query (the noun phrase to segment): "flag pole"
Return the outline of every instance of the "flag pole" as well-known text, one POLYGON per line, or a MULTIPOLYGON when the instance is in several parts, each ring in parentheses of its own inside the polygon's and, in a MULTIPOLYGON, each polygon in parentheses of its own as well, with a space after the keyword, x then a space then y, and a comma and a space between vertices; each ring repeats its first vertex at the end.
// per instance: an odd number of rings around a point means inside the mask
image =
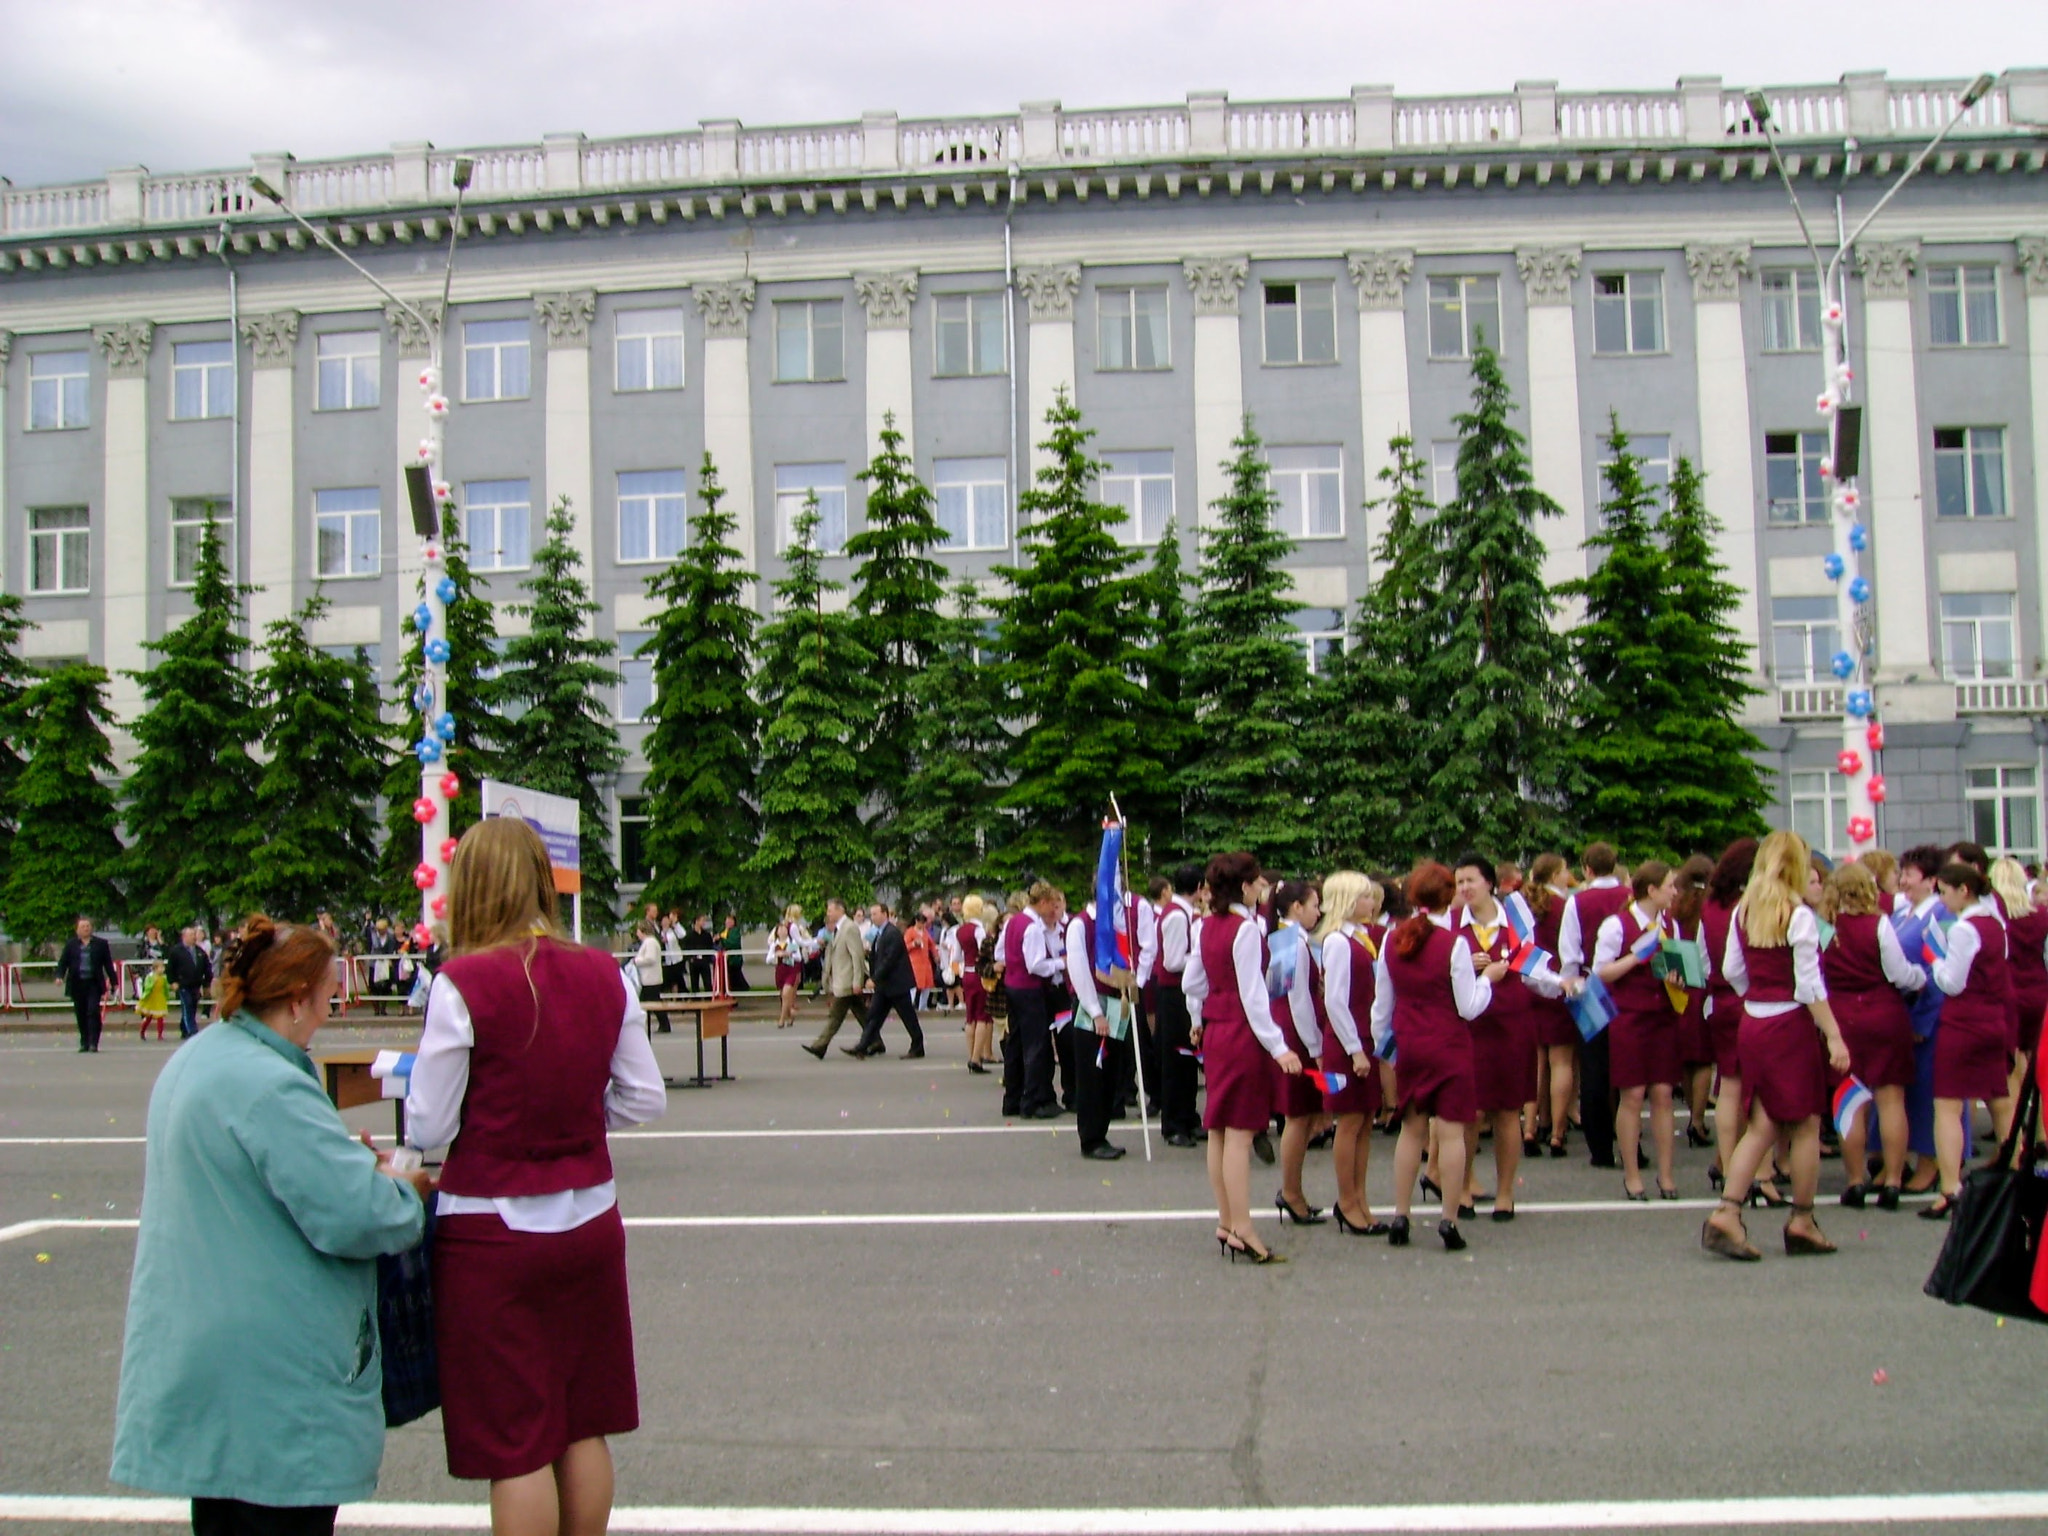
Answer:
POLYGON ((1127 903, 1127 921, 1131 946, 1131 966, 1125 970, 1121 986, 1136 1072, 1141 1133, 1146 1161, 1150 1163, 1153 1159, 1149 1130, 1148 1095, 1141 1042, 1137 1026, 1135 968, 1140 946, 1134 891, 1130 884, 1128 870, 1128 826, 1113 791, 1110 796, 1113 815, 1125 834, 1119 849, 1120 874, 1127 903))

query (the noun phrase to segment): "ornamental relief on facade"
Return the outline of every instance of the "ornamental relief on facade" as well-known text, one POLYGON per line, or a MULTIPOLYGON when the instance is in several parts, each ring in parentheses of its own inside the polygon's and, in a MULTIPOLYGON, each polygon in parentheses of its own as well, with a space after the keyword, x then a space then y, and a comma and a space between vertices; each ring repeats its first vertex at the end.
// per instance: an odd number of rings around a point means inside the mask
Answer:
POLYGON ((107 359, 109 376, 116 379, 146 377, 155 326, 151 321, 136 321, 94 326, 92 332, 94 341, 107 359))
POLYGON ((919 275, 914 269, 900 271, 855 273, 853 279, 870 330, 907 329, 910 324, 912 303, 917 291, 919 275))
POLYGON ((1909 296, 1910 277, 1919 257, 1919 244, 1912 241, 1860 244, 1856 249, 1857 270, 1863 280, 1866 299, 1903 299, 1909 296))
POLYGON ((594 318, 596 305, 595 290, 585 290, 535 293, 536 317, 545 325, 550 348, 587 348, 589 344, 589 327, 594 318))
POLYGON ((1186 280, 1194 302, 1196 316, 1231 316, 1237 314, 1239 294, 1248 276, 1249 268, 1248 258, 1241 257, 1187 258, 1183 264, 1186 280))
POLYGON ((1358 288, 1358 302, 1361 310, 1401 310, 1404 302, 1405 285, 1412 273, 1415 252, 1407 249, 1350 252, 1346 259, 1350 276, 1358 288))
POLYGON ((417 301, 408 307, 387 303, 384 310, 386 322, 401 358, 423 358, 431 355, 434 338, 442 328, 442 307, 439 299, 417 301))
POLYGON ((1695 302, 1730 301, 1739 299, 1741 279, 1750 271, 1751 248, 1746 244, 1688 244, 1685 248, 1686 263, 1694 281, 1695 302))
POLYGON ((750 276, 721 281, 699 282, 692 289, 704 320, 707 337, 744 339, 748 333, 751 310, 754 302, 756 283, 750 276))
POLYGON ((1074 318, 1074 301, 1080 283, 1080 269, 1077 263, 1018 267, 1017 284, 1027 299, 1029 319, 1033 322, 1070 321, 1074 318))
POLYGON ((257 368, 288 367, 292 361, 300 324, 300 314, 293 309, 244 316, 241 321, 242 339, 250 346, 253 365, 257 368))
POLYGON ((1517 269, 1524 282, 1527 302, 1532 306, 1570 305, 1572 298, 1572 285, 1581 264, 1581 251, 1575 247, 1533 247, 1518 249, 1515 254, 1517 269))

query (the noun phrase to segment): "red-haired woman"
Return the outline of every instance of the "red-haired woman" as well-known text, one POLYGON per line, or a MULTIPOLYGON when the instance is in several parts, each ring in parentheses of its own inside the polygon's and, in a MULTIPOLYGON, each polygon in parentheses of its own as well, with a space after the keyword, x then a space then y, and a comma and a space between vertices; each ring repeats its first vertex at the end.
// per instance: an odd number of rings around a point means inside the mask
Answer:
POLYGON ((1275 1069, 1291 1077, 1304 1068, 1273 1018, 1266 978, 1268 959, 1265 935, 1253 911, 1262 877, 1257 860, 1247 852, 1218 855, 1207 867, 1210 913, 1200 922, 1183 977, 1185 996, 1197 1022, 1192 1034, 1204 1058, 1208 1171, 1220 1214, 1216 1235, 1220 1251, 1264 1265, 1278 1260, 1253 1231, 1249 1193, 1249 1165, 1254 1137, 1268 1129, 1275 1098, 1275 1069))
POLYGON ((1715 863, 1705 855, 1695 853, 1679 868, 1668 922, 1674 937, 1699 946, 1706 985, 1686 988, 1686 1006, 1679 1019, 1677 1037, 1682 1090, 1688 1112, 1687 1146, 1702 1148, 1715 1145, 1707 1124, 1716 1059, 1706 1010, 1714 966, 1704 927, 1703 908, 1715 863))
POLYGON ((1959 915, 1947 934, 1947 951, 1933 962, 1932 978, 1945 996, 1935 1041, 1934 1074, 1935 1139, 1942 1195, 1919 1214, 1934 1221, 1948 1218, 1960 1190, 1970 1101, 1983 1100, 1991 1111, 1996 1138, 2002 1142, 2010 1128, 2015 1105, 2010 1089, 2014 1005, 2006 925, 1987 877, 1973 864, 1953 860, 1939 871, 1937 882, 1943 904, 1959 915))
MULTIPOLYGON (((1885 1210, 1898 1210, 1908 1137, 1905 1095, 1914 1078, 1912 1023, 1902 994, 1921 991, 1928 974, 1905 956, 1890 918, 1880 913, 1887 902, 1868 868, 1859 861, 1844 863, 1832 871, 1824 889, 1822 916, 1834 924, 1835 934, 1821 956, 1830 1002, 1850 1054, 1852 1072, 1873 1094, 1884 1155, 1877 1203, 1885 1210)), ((1849 1182, 1840 1199, 1843 1206, 1862 1208, 1867 1190, 1867 1114, 1860 1110, 1842 1137, 1843 1163, 1849 1182)))
MULTIPOLYGON (((1372 1016, 1373 1040, 1391 1039, 1401 1124, 1395 1167, 1396 1214, 1388 1238, 1393 1246, 1408 1245, 1413 1186, 1434 1128, 1446 1204, 1465 1187, 1467 1128, 1478 1117, 1470 1021, 1486 1011, 1494 984, 1508 973, 1506 964, 1497 960, 1476 975, 1472 948, 1450 930, 1450 913, 1456 898, 1453 873, 1438 862, 1419 866, 1408 879, 1407 898, 1413 911, 1384 946, 1378 962, 1372 1016)), ((1449 1209, 1438 1226, 1446 1250, 1458 1251, 1466 1244, 1449 1209)))
MULTIPOLYGON (((1539 1053, 1539 1094, 1543 1095, 1525 1129, 1525 1143, 1532 1138, 1544 1140, 1551 1158, 1566 1157, 1570 1111, 1576 1095, 1576 1069, 1581 1037, 1567 1001, 1561 995, 1554 997, 1539 994, 1531 999, 1539 1053)), ((1568 865, 1561 854, 1546 851, 1533 861, 1524 891, 1535 925, 1535 943, 1554 957, 1558 954, 1560 923, 1570 894, 1568 865)))
POLYGON ((1592 961, 1594 972, 1611 991, 1617 1012, 1609 1028, 1610 1081, 1619 1094, 1615 1125, 1627 1199, 1648 1200, 1641 1181, 1640 1141, 1645 1098, 1649 1101, 1659 1197, 1668 1201, 1679 1198, 1674 1175, 1674 1130, 1673 1085, 1679 1077, 1678 1016, 1662 981, 1653 976, 1650 962, 1662 942, 1664 917, 1675 895, 1675 876, 1665 863, 1649 859, 1636 866, 1631 879, 1632 902, 1600 925, 1592 961))

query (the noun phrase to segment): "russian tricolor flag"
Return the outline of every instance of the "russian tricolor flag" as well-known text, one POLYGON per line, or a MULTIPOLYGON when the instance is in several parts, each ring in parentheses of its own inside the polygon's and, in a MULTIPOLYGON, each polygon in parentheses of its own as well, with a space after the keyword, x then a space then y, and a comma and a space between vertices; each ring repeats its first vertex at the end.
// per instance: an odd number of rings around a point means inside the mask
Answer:
POLYGON ((1522 941, 1508 957, 1508 964, 1515 973, 1524 976, 1534 975, 1552 958, 1548 952, 1536 946, 1530 938, 1524 937, 1522 941))
POLYGON ((1948 950, 1945 932, 1938 922, 1929 920, 1924 930, 1923 958, 1930 965, 1947 956, 1948 950))
POLYGON ((1329 1072, 1318 1069, 1305 1069, 1304 1076, 1322 1091, 1328 1094, 1334 1095, 1344 1090, 1351 1079, 1345 1074, 1329 1072))
POLYGON ((1653 928, 1645 930, 1631 950, 1639 961, 1647 961, 1655 955, 1661 945, 1662 939, 1660 930, 1653 928))
POLYGON ((1518 893, 1512 893, 1502 901, 1509 925, 1519 940, 1526 944, 1533 939, 1533 925, 1532 916, 1518 893))
POLYGON ((1834 1123, 1838 1134, 1846 1136, 1861 1110, 1873 1102, 1873 1096, 1869 1088, 1853 1075, 1844 1078, 1837 1086, 1833 1094, 1832 1109, 1834 1123))

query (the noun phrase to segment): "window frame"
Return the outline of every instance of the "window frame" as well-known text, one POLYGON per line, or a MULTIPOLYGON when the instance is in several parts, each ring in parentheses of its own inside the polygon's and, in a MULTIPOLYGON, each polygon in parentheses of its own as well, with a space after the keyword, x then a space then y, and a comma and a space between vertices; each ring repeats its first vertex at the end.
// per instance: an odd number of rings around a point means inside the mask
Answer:
POLYGON ((773 475, 778 553, 785 553, 795 547, 794 523, 808 494, 817 493, 820 507, 818 554, 826 558, 844 557, 847 540, 852 536, 846 463, 829 461, 806 461, 773 465, 773 475), (820 483, 815 473, 804 477, 798 485, 796 471, 836 470, 838 483, 820 483), (836 526, 838 537, 836 545, 821 536, 836 526), (837 496, 836 510, 829 505, 831 496, 837 496), (784 485, 786 471, 791 484, 784 485))
POLYGON ((1928 301, 1928 335, 1930 347, 1956 350, 2000 347, 2004 345, 2001 275, 1997 263, 1957 261, 1926 265, 1924 270, 1928 301), (1987 279, 1990 298, 1991 335, 1987 338, 1972 335, 1970 300, 1972 275, 1987 279), (1954 303, 1955 339, 1944 340, 1937 333, 1937 303, 1951 295, 1954 303), (1953 278, 1953 284, 1936 282, 1940 277, 1953 278))
POLYGON ((1835 597, 1799 596, 1772 596, 1770 621, 1772 681, 1780 686, 1803 687, 1833 684, 1835 680, 1830 664, 1834 652, 1840 648, 1839 614, 1835 597), (1796 633, 1802 636, 1803 661, 1795 676, 1782 665, 1780 640, 1796 633), (1777 606, 1784 603, 1811 603, 1825 606, 1825 617, 1781 617, 1777 606))
POLYGON ((36 597, 89 596, 92 590, 91 516, 90 505, 70 504, 27 508, 26 524, 28 540, 28 582, 26 595, 36 597), (39 545, 50 548, 49 569, 54 573, 54 584, 38 584, 37 575, 43 564, 38 554, 39 545), (82 521, 43 528, 36 526, 39 519, 50 516, 76 514, 82 521), (74 551, 82 571, 75 583, 69 581, 74 551))
POLYGON ((1266 458, 1269 484, 1277 500, 1276 516, 1285 514, 1286 495, 1281 488, 1282 477, 1300 480, 1302 495, 1300 507, 1301 517, 1299 531, 1276 524, 1280 531, 1297 543, 1309 543, 1343 539, 1347 532, 1347 523, 1344 484, 1343 446, 1339 444, 1268 445, 1266 458), (1338 524, 1332 531, 1314 532, 1309 530, 1311 502, 1309 498, 1309 477, 1319 478, 1335 476, 1334 505, 1338 524), (1275 462, 1275 454, 1327 454, 1335 460, 1330 464, 1296 464, 1283 466, 1275 462))
POLYGON ((1938 601, 1941 647, 1940 660, 1944 679, 1954 683, 2009 682, 2020 677, 2017 595, 2011 592, 1941 592, 1938 601), (1974 599, 2003 599, 2005 605, 2003 613, 1951 612, 1951 603, 1974 599), (2003 627, 2005 658, 2001 661, 1987 661, 1986 635, 2003 627), (1958 666, 1955 641, 1966 633, 1968 637, 1969 660, 1965 666, 1958 666))
POLYGON ((1846 828, 1849 782, 1844 776, 1831 770, 1815 769, 1792 769, 1787 776, 1787 810, 1791 828, 1805 837, 1810 847, 1833 857, 1848 851, 1846 828), (1810 823, 1811 809, 1806 812, 1807 825, 1802 825, 1802 807, 1812 808, 1819 804, 1823 837, 1813 837, 1810 823))
POLYGON ((1966 764, 1962 772, 1963 805, 1966 823, 1974 839, 1981 842, 1994 857, 2008 854, 2021 858, 2039 858, 2042 853, 2042 811, 2040 774, 2036 763, 1966 764), (1977 806, 1993 806, 1994 831, 2010 835, 2012 806, 2024 802, 2033 825, 2032 845, 2018 846, 2005 834, 1989 840, 1976 836, 1983 830, 1978 820, 1977 806), (2010 783, 2008 775, 2024 774, 2033 782, 2024 784, 2010 783), (1995 775, 1989 785, 1971 782, 1981 774, 1995 775))
POLYGON ((475 571, 497 573, 531 569, 533 542, 531 480, 523 477, 505 479, 465 481, 462 485, 461 526, 469 566, 475 571), (524 558, 515 564, 501 559, 506 512, 515 506, 524 506, 524 558), (525 487, 525 500, 520 503, 499 499, 478 499, 475 493, 480 489, 513 486, 525 487), (491 510, 494 545, 488 549, 479 537, 477 521, 479 508, 491 510), (493 557, 487 561, 484 557, 486 551, 493 557))
POLYGON ((1457 493, 1457 463, 1461 442, 1456 439, 1444 440, 1430 440, 1428 457, 1430 497, 1431 505, 1440 509, 1454 503, 1457 493), (1448 476, 1449 497, 1441 497, 1439 481, 1448 476), (1448 462, 1438 462, 1447 449, 1448 462))
POLYGON ((1496 336, 1490 346, 1497 356, 1503 352, 1498 333, 1502 325, 1501 315, 1500 280, 1498 274, 1462 273, 1429 274, 1425 283, 1425 348, 1427 357, 1433 361, 1469 361, 1473 354, 1473 309, 1477 307, 1471 293, 1480 284, 1491 288, 1491 302, 1496 336), (1459 351, 1451 352, 1437 350, 1437 328, 1439 317, 1454 314, 1458 330, 1459 351), (1438 285, 1457 285, 1455 294, 1447 298, 1439 295, 1438 285))
POLYGON ((772 336, 773 358, 772 381, 777 384, 840 383, 846 380, 846 335, 844 299, 831 295, 812 298, 777 299, 772 302, 772 336), (819 373, 817 312, 830 308, 839 337, 838 373, 827 375, 819 373), (786 375, 783 370, 785 333, 788 317, 802 310, 806 371, 798 376, 786 375))
POLYGON ((28 353, 27 403, 24 432, 85 430, 91 427, 91 351, 67 348, 28 353), (49 425, 37 425, 38 385, 53 386, 55 405, 54 419, 49 425), (57 359, 78 359, 77 371, 53 372, 39 375, 38 369, 47 359, 55 369, 57 359), (71 407, 75 400, 78 413, 77 419, 71 419, 71 407), (66 385, 77 385, 75 392, 66 385))
MULTIPOLYGON (((1590 287, 1593 310, 1593 355, 1597 357, 1631 357, 1669 355, 1669 317, 1662 269, 1624 269, 1594 273, 1590 287), (1655 284, 1656 345, 1638 345, 1636 315, 1637 304, 1642 301, 1636 290, 1639 284, 1655 284), (1624 326, 1624 346, 1618 349, 1604 347, 1601 342, 1601 322, 1603 303, 1617 297, 1621 300, 1619 307, 1624 326), (1619 296, 1603 291, 1603 285, 1618 278, 1624 286, 1619 296)), ((1613 305, 1607 304, 1604 312, 1612 313, 1613 305)))
POLYGON ((1115 502, 1127 515, 1114 534, 1120 543, 1129 547, 1154 547, 1162 540, 1167 527, 1177 527, 1177 470, 1172 449, 1132 449, 1102 454, 1103 473, 1098 477, 1097 493, 1104 503, 1115 502), (1167 489, 1166 513, 1157 533, 1146 538, 1144 519, 1144 487, 1163 483, 1167 489), (1155 466, 1139 469, 1132 462, 1141 458, 1162 458, 1167 462, 1164 471, 1155 466), (1130 482, 1131 501, 1120 500, 1111 482, 1130 482))
POLYGON ((933 295, 933 376, 940 379, 1002 376, 1008 373, 1007 296, 1000 290, 971 290, 933 295), (983 306, 992 307, 995 315, 994 342, 998 354, 994 366, 986 366, 982 350, 983 331, 977 313, 983 306), (955 327, 964 330, 968 366, 964 370, 946 367, 946 336, 955 327), (957 317, 948 317, 947 309, 956 305, 964 312, 957 317))
POLYGON ((2014 516, 2005 443, 2006 429, 2002 426, 1971 426, 1933 427, 1934 476, 1933 483, 1936 518, 1969 521, 1988 519, 2009 519, 2014 516), (1979 438, 1987 433, 1995 443, 1998 476, 1996 490, 1999 506, 1994 510, 1979 510, 1979 458, 1989 456, 1988 449, 1980 447, 1979 438), (1963 502, 1961 511, 1949 511, 1944 504, 1943 477, 1945 464, 1961 465, 1963 502), (1944 445, 1942 438, 1950 434, 1962 434, 1961 445, 1944 445))
POLYGON ((1761 297, 1762 334, 1760 350, 1769 355, 1790 355, 1819 351, 1823 343, 1819 279, 1811 270, 1796 267, 1768 268, 1759 275, 1759 289, 1761 297), (1771 345, 1772 313, 1782 298, 1789 306, 1793 345, 1771 345), (1773 282, 1784 282, 1786 286, 1774 289, 1773 282))
POLYGON ((619 679, 616 689, 614 715, 618 725, 648 724, 655 695, 654 657, 636 655, 638 647, 655 635, 653 630, 626 630, 617 633, 615 639, 619 669, 619 679), (629 712, 629 700, 632 690, 644 686, 646 704, 637 712, 629 712))
POLYGON ((1764 433, 1764 467, 1763 490, 1766 527, 1795 528, 1828 524, 1832 515, 1829 489, 1819 472, 1819 464, 1829 453, 1827 431, 1798 428, 1764 433), (1801 515, 1795 518, 1780 518, 1775 509, 1788 503, 1773 494, 1771 484, 1773 467, 1790 465, 1799 491, 1796 504, 1801 515), (1772 439, 1792 438, 1795 446, 1790 454, 1772 448, 1772 439))
POLYGON ((617 562, 622 565, 648 565, 669 563, 678 558, 687 546, 690 515, 687 472, 678 467, 672 468, 615 471, 613 483, 617 562), (645 502, 647 554, 627 554, 628 502, 638 505, 645 502), (672 499, 680 503, 681 526, 672 552, 663 553, 661 537, 661 503, 672 499), (674 488, 649 486, 628 490, 627 481, 645 478, 650 481, 655 477, 674 477, 674 488))
POLYGON ((1309 367, 1338 365, 1340 358, 1334 281, 1318 278, 1261 280, 1259 308, 1263 367, 1309 367), (1329 356, 1308 357, 1310 304, 1305 301, 1310 289, 1327 296, 1328 336, 1329 356), (1292 357, 1273 356, 1275 310, 1291 310, 1292 357), (1283 302, 1276 300, 1275 295, 1279 290, 1291 290, 1292 298, 1283 302))
POLYGON ((179 579, 179 537, 182 530, 192 530, 192 558, 196 565, 200 538, 207 520, 206 509, 210 506, 215 509, 213 520, 220 533, 225 564, 232 578, 235 568, 236 541, 232 511, 225 496, 175 496, 170 499, 169 510, 166 584, 170 590, 189 590, 196 586, 196 571, 191 578, 179 579))
MULTIPOLYGON (((1646 491, 1650 493, 1654 506, 1652 522, 1660 519, 1670 508, 1670 482, 1676 456, 1672 446, 1673 434, 1667 433, 1630 433, 1628 448, 1631 455, 1639 460, 1639 475, 1646 491), (1652 442, 1662 443, 1662 454, 1654 456, 1640 451, 1643 445, 1652 442)), ((1596 514, 1601 512, 1607 483, 1605 470, 1615 461, 1611 456, 1596 459, 1594 485, 1596 514)), ((1603 530, 1609 525, 1604 514, 1598 518, 1603 530)), ((1601 454, 1609 452, 1603 439, 1598 447, 1601 454)))
POLYGON ((687 316, 682 305, 641 305, 621 307, 613 311, 614 393, 654 393, 678 391, 687 388, 687 316), (671 315, 675 317, 674 329, 627 333, 620 329, 621 322, 634 315, 671 315), (657 382, 657 343, 673 340, 675 352, 674 383, 657 382), (626 358, 636 349, 643 354, 646 384, 627 384, 625 377, 626 358))
MULTIPOLYGON (((649 863, 643 875, 638 871, 634 862, 628 858, 626 827, 651 828, 652 817, 645 811, 650 799, 644 794, 620 795, 615 798, 618 866, 622 884, 644 886, 654 879, 657 873, 649 863)), ((645 845, 643 841, 635 851, 643 855, 644 864, 645 845)))
POLYGON ((315 412, 332 412, 374 410, 381 406, 382 336, 376 329, 323 331, 315 336, 314 355, 315 376, 314 407, 315 412), (330 365, 339 364, 342 404, 326 403, 326 386, 330 365), (358 399, 357 366, 366 362, 370 365, 363 376, 367 381, 368 399, 358 399), (369 351, 340 351, 342 343, 368 338, 369 351), (331 343, 338 349, 331 354, 327 350, 331 343))
MULTIPOLYGON (((1098 323, 1095 371, 1118 373, 1170 372, 1172 368, 1172 285, 1164 282, 1101 284, 1095 290, 1098 323), (1159 300, 1159 313, 1156 336, 1160 356, 1148 364, 1139 362, 1140 295, 1159 300), (1128 360, 1120 364, 1105 361, 1112 350, 1107 343, 1112 322, 1122 327, 1120 346, 1128 360), (1121 295, 1129 307, 1122 317, 1111 316, 1105 303, 1121 295)), ((1149 333, 1153 330, 1148 322, 1144 330, 1149 333)))
POLYGON ((227 339, 211 338, 173 342, 171 349, 171 383, 168 419, 176 423, 228 419, 235 414, 237 373, 234 343, 227 339), (197 375, 200 410, 190 413, 181 410, 181 388, 191 375, 197 375), (183 361, 180 355, 201 347, 221 349, 219 356, 194 362, 183 361), (217 386, 225 396, 224 402, 215 400, 217 386))
POLYGON ((1010 520, 1008 462, 1000 456, 961 456, 933 460, 932 479, 935 515, 943 525, 948 490, 964 490, 968 493, 965 510, 965 538, 956 542, 950 535, 934 549, 942 553, 961 553, 1008 549, 1010 520), (981 539, 979 498, 974 492, 991 486, 997 491, 1000 528, 997 536, 992 543, 981 539), (948 466, 992 466, 996 472, 992 478, 986 473, 948 477, 948 466))
POLYGON ((314 489, 313 575, 316 581, 371 580, 382 574, 384 553, 382 546, 383 516, 381 488, 373 486, 341 486, 314 489), (339 570, 322 570, 322 522, 342 519, 342 557, 339 570), (323 511, 321 497, 363 493, 375 497, 375 507, 338 507, 323 511), (358 534, 366 522, 375 532, 375 546, 370 559, 370 570, 353 569, 360 562, 363 552, 358 546, 358 534))
POLYGON ((532 391, 532 321, 521 317, 480 317, 463 321, 462 371, 464 403, 493 403, 530 399, 532 391), (487 353, 491 357, 492 393, 474 394, 470 391, 472 357, 487 353), (522 340, 471 341, 471 334, 479 326, 520 326, 523 330, 522 340), (524 389, 514 393, 507 388, 506 373, 507 357, 514 351, 524 355, 524 389))

